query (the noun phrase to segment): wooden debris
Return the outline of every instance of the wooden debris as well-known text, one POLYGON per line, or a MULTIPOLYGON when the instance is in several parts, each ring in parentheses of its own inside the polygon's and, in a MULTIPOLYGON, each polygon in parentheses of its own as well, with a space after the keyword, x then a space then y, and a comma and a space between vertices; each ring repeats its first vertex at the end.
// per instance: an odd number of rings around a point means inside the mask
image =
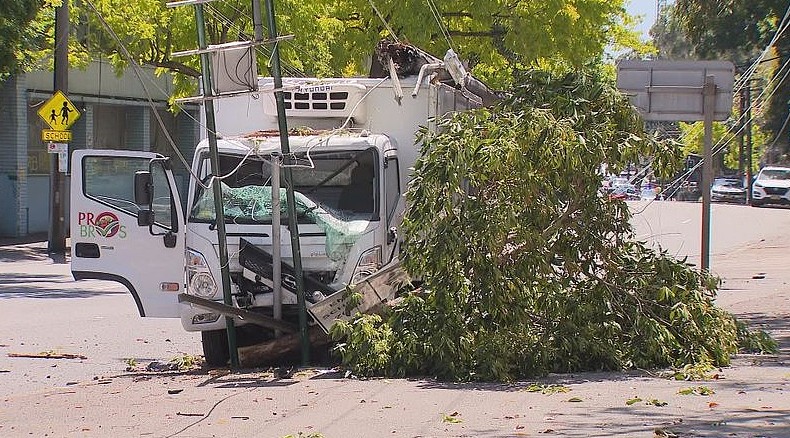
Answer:
MULTIPOLYGON (((277 359, 300 350, 301 345, 299 332, 293 334, 285 335, 270 341, 260 344, 238 348, 239 360, 242 367, 252 368, 268 362, 276 362, 277 359)), ((331 341, 326 334, 317 326, 314 326, 309 329, 309 342, 312 347, 322 346, 327 344, 331 341)))
POLYGON ((24 358, 32 358, 55 359, 80 359, 84 360, 88 358, 82 355, 76 354, 65 353, 45 352, 40 353, 8 353, 7 356, 9 357, 24 358))

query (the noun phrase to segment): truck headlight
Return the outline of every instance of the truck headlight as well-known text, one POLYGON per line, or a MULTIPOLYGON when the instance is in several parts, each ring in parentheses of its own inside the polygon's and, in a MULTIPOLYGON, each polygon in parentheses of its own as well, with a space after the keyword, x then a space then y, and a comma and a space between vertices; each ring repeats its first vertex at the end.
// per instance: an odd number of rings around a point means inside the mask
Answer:
POLYGON ((381 246, 377 246, 366 251, 361 255, 353 273, 350 284, 356 284, 366 277, 371 275, 381 268, 381 246))
POLYGON ((187 268, 188 293, 208 299, 212 299, 216 295, 218 288, 213 276, 203 255, 196 251, 188 249, 186 252, 187 268))

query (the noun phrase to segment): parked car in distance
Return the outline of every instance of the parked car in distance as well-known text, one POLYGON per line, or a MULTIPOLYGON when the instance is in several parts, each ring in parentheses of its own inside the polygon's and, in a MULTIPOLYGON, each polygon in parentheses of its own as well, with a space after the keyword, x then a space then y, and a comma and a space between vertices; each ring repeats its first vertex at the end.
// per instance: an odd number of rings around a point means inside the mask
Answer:
POLYGON ((609 193, 609 199, 634 200, 640 200, 640 194, 632 183, 625 185, 619 185, 612 187, 609 193))
POLYGON ((690 181, 682 181, 680 182, 676 182, 665 187, 662 192, 662 196, 666 199, 670 199, 678 201, 689 201, 696 202, 700 200, 702 196, 701 191, 696 182, 690 181))
POLYGON ((757 176, 752 185, 752 198, 751 205, 758 207, 767 204, 790 204, 790 168, 786 167, 768 166, 762 169, 757 176))
POLYGON ((746 203, 746 190, 741 179, 734 177, 718 177, 713 180, 711 188, 711 202, 727 202, 746 203))

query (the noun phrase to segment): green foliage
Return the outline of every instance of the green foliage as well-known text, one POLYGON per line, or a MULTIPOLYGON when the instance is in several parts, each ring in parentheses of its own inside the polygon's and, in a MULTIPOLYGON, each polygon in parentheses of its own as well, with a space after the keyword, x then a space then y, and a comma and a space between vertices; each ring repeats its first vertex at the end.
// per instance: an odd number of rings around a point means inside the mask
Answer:
POLYGON ((137 370, 138 364, 137 360, 134 358, 128 358, 124 360, 124 361, 126 365, 126 371, 133 371, 137 370))
POLYGON ((458 424, 456 423, 461 423, 464 421, 460 418, 458 418, 458 413, 456 412, 452 414, 443 414, 442 417, 442 421, 445 423, 451 423, 458 424))
POLYGON ((421 131, 422 154, 407 194, 410 205, 404 220, 404 265, 414 277, 424 279, 422 291, 409 294, 384 317, 366 316, 340 325, 336 333, 346 338, 339 348, 345 364, 359 374, 430 375, 445 379, 506 381, 554 372, 629 368, 682 367, 687 364, 726 365, 738 347, 734 317, 713 305, 719 279, 633 240, 626 204, 599 196, 601 162, 616 170, 642 156, 650 156, 662 163, 679 163, 680 151, 644 137, 639 120, 623 96, 592 74, 555 75, 540 72, 523 72, 511 98, 497 106, 456 114, 439 122, 438 132, 421 131))
POLYGON ((344 363, 351 364, 352 373, 364 376, 386 374, 389 370, 391 345, 393 344, 393 333, 391 328, 384 322, 382 317, 376 314, 368 315, 358 314, 351 322, 339 321, 332 327, 331 336, 335 339, 341 339, 345 340, 334 347, 334 351, 339 354, 344 363))
POLYGON ((690 387, 684 388, 678 391, 678 394, 683 395, 695 395, 706 396, 710 395, 715 394, 715 391, 705 386, 698 386, 694 387, 690 387))
POLYGON ((202 361, 197 357, 192 355, 186 354, 182 354, 171 359, 170 359, 169 363, 177 366, 179 370, 189 370, 198 367, 202 361))
POLYGON ((4 80, 8 75, 18 72, 26 61, 24 49, 31 39, 36 38, 35 27, 27 25, 32 21, 43 4, 43 0, 3 0, 0 4, 0 81, 4 80))
POLYGON ((646 404, 660 407, 667 406, 668 403, 660 400, 658 399, 651 399, 647 401, 646 400, 646 404))
POLYGON ((549 395, 559 393, 563 393, 570 392, 571 389, 569 387, 562 385, 545 385, 533 384, 526 388, 526 392, 538 392, 549 395))
POLYGON ((701 381, 714 379, 715 374, 711 373, 715 369, 710 360, 703 360, 699 362, 687 364, 675 371, 672 377, 676 380, 695 381, 701 381))
POLYGON ((679 30, 683 32, 688 57, 698 59, 726 59, 736 64, 739 73, 745 72, 767 47, 771 49, 763 60, 773 59, 767 72, 758 72, 757 77, 763 76, 763 83, 750 83, 754 89, 769 91, 771 97, 765 102, 755 102, 755 115, 771 139, 778 139, 784 153, 790 152, 790 145, 786 140, 788 131, 785 122, 789 116, 787 103, 790 98, 790 87, 784 86, 781 79, 783 72, 780 67, 790 60, 790 39, 785 36, 773 40, 779 29, 788 5, 786 0, 759 0, 745 1, 723 0, 677 0, 670 8, 668 19, 671 24, 664 32, 655 27, 660 55, 681 52, 685 46, 666 44, 666 31, 679 30), (777 80, 772 87, 767 86, 765 78, 775 76, 777 80))
MULTIPOLYGON (((278 34, 294 35, 294 39, 278 43, 284 75, 317 77, 367 75, 375 44, 383 37, 395 37, 438 55, 443 55, 450 45, 466 60, 474 73, 496 87, 511 84, 513 69, 534 66, 582 66, 602 60, 605 47, 626 48, 643 54, 650 48, 639 40, 634 21, 624 10, 625 0, 561 0, 550 2, 495 0, 434 0, 441 24, 423 0, 374 2, 377 12, 368 0, 315 0, 309 1, 281 0, 275 2, 278 34), (386 18, 391 34, 376 12, 386 18)), ((194 91, 199 70, 198 58, 172 58, 172 52, 196 48, 195 16, 193 7, 168 8, 162 0, 92 0, 88 2, 72 2, 71 11, 73 34, 71 56, 83 62, 99 56, 108 58, 118 71, 129 65, 119 44, 99 19, 99 13, 118 36, 137 62, 159 68, 176 74, 174 95, 183 95, 194 91)), ((215 44, 249 38, 254 34, 250 1, 229 1, 204 4, 208 43, 215 44)), ((52 40, 52 9, 39 15, 33 23, 40 40, 25 50, 38 61, 50 59, 52 40)), ((263 45, 258 61, 259 73, 269 74, 271 47, 263 45)), ((37 5, 41 0, 12 0, 10 5, 37 5)), ((22 24, 11 30, 26 28, 22 24)), ((20 12, 34 9, 19 8, 20 12)))
MULTIPOLYGON (((739 169, 739 144, 733 130, 725 124, 718 122, 714 122, 712 128, 712 142, 715 151, 719 146, 724 145, 721 155, 717 154, 714 162, 721 162, 729 169, 739 169)), ((702 154, 704 143, 704 127, 702 122, 694 123, 679 123, 683 145, 683 154, 702 154)), ((753 173, 759 170, 760 160, 766 148, 767 137, 756 123, 752 125, 752 138, 753 144, 752 155, 753 173)))
POLYGON ((655 398, 644 400, 639 397, 635 397, 626 401, 626 406, 631 406, 637 403, 644 402, 645 405, 654 406, 660 407, 667 406, 668 403, 661 400, 655 398))

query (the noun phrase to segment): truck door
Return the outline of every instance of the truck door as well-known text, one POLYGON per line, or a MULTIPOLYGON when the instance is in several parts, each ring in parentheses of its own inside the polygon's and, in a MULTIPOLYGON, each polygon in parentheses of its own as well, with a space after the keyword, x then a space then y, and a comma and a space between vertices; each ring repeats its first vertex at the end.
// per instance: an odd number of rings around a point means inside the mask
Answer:
POLYGON ((400 241, 399 233, 404 207, 403 191, 404 189, 401 185, 400 171, 398 157, 393 153, 388 153, 384 159, 384 170, 383 174, 384 188, 384 219, 386 219, 387 229, 387 237, 382 258, 383 265, 388 265, 396 256, 400 241))
POLYGON ((133 296, 141 316, 154 317, 179 317, 178 295, 184 287, 184 265, 185 233, 184 218, 174 179, 166 160, 157 154, 148 152, 101 150, 80 150, 73 153, 72 164, 70 217, 71 257, 71 270, 75 279, 96 279, 116 281, 123 284, 133 296), (153 182, 151 210, 154 216, 154 224, 150 226, 138 226, 138 213, 150 207, 135 204, 134 180, 136 171, 150 171, 153 182))

